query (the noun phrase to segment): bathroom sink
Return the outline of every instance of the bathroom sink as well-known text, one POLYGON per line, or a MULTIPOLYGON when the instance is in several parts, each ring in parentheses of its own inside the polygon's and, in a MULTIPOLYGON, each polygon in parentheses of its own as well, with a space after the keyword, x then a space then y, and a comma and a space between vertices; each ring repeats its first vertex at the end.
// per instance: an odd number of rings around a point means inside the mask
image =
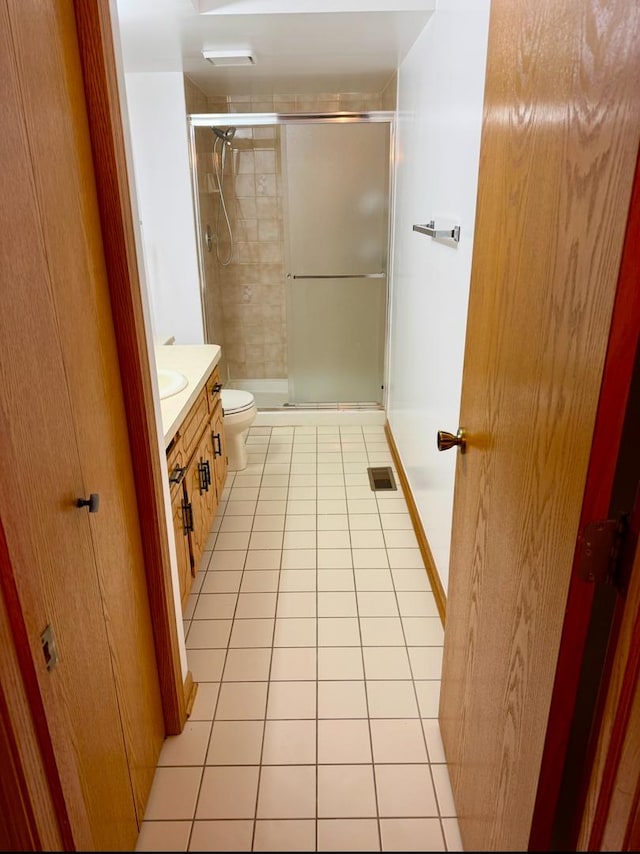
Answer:
POLYGON ((160 400, 164 399, 181 391, 189 384, 186 376, 180 372, 175 370, 159 368, 157 372, 159 389, 160 400))

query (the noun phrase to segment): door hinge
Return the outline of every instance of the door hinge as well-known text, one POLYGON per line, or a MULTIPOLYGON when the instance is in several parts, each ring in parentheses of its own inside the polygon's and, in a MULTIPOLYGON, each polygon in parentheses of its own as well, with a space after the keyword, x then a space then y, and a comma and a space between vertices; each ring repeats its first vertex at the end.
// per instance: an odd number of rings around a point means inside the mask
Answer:
POLYGON ((594 521, 586 525, 580 537, 580 547, 579 574, 581 579, 588 582, 613 584, 617 586, 619 579, 620 560, 628 527, 627 515, 623 515, 618 519, 611 519, 594 521))

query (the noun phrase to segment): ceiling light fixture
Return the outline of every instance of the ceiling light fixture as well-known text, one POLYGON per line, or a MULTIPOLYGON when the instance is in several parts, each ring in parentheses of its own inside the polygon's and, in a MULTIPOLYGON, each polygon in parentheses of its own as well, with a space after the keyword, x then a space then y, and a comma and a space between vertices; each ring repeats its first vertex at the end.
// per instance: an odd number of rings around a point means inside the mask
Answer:
POLYGON ((246 50, 242 51, 225 51, 202 49, 202 55, 207 61, 216 66, 249 66, 255 64, 255 58, 251 52, 246 50))

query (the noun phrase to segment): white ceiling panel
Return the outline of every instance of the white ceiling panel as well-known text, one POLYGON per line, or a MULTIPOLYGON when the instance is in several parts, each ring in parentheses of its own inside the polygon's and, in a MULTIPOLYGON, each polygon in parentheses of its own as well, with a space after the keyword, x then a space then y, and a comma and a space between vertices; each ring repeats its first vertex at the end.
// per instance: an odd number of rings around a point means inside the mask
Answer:
MULTIPOLYGON (((432 11, 412 7, 435 4, 410 0, 397 4, 401 10, 381 10, 390 0, 366 0, 376 11, 296 12, 247 13, 246 8, 287 7, 288 0, 242 0, 229 4, 217 3, 217 10, 200 15, 190 0, 118 0, 118 21, 125 71, 184 71, 207 95, 270 94, 274 92, 319 93, 339 90, 345 92, 379 92, 387 83, 431 16, 432 11), (214 67, 201 56, 203 50, 247 51, 255 56, 255 65, 248 67, 214 67), (239 4, 245 7, 244 13, 222 14, 222 7, 236 8, 239 4)), ((317 8, 318 2, 305 4, 298 0, 299 7, 317 8)), ((347 7, 362 6, 364 1, 351 0, 347 7)))

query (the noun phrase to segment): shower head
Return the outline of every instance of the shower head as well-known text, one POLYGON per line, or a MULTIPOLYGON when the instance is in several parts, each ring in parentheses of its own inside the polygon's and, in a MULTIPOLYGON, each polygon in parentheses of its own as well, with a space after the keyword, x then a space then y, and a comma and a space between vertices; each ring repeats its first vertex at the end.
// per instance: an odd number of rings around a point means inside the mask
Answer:
POLYGON ((214 134, 224 142, 230 146, 232 140, 236 133, 236 127, 231 126, 223 130, 223 129, 216 127, 212 127, 214 134))

